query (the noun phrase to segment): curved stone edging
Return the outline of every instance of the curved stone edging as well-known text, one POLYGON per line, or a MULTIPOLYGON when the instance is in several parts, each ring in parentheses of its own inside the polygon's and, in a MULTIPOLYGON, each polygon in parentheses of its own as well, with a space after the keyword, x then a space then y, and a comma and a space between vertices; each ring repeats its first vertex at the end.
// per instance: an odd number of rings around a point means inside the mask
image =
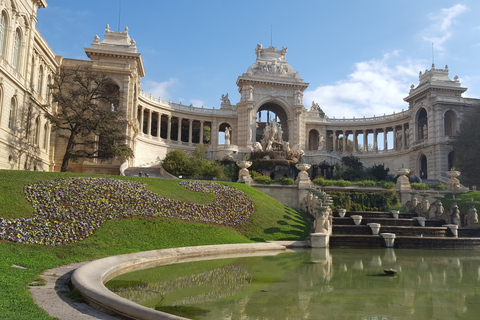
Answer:
POLYGON ((250 255, 256 252, 265 255, 269 252, 276 254, 287 249, 286 247, 275 243, 247 243, 245 244, 234 244, 188 247, 156 250, 113 256, 93 261, 76 269, 71 278, 73 284, 82 294, 89 304, 107 313, 120 315, 128 319, 186 319, 178 316, 165 313, 139 305, 117 295, 106 288, 104 283, 116 276, 135 270, 156 266, 196 260, 205 260, 215 258, 250 255))

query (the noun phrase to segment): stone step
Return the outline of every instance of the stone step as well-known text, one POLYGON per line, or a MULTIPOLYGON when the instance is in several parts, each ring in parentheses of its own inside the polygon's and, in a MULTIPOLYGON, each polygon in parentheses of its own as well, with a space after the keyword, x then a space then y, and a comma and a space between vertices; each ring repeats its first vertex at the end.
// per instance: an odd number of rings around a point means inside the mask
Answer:
MULTIPOLYGON (((393 218, 393 214, 389 212, 373 211, 367 211, 363 212, 357 211, 350 211, 346 212, 345 217, 349 217, 353 215, 362 215, 363 217, 380 218, 393 218)), ((399 218, 412 218, 417 215, 413 213, 399 213, 399 218)), ((334 211, 333 216, 335 217, 339 217, 338 212, 334 211)))
MULTIPOLYGON (((380 229, 380 233, 393 233, 399 236, 438 237, 453 236, 447 227, 427 227, 393 226, 385 226, 381 225, 380 229)), ((366 225, 350 225, 343 225, 339 226, 337 225, 333 225, 332 230, 332 235, 373 235, 370 227, 366 225)))
MULTIPOLYGON (((448 237, 423 237, 401 236, 396 236, 394 244, 394 248, 412 248, 416 249, 420 248, 425 249, 473 249, 477 250, 480 249, 480 237, 476 238, 466 238, 458 237, 460 238, 448 237)), ((386 247, 384 239, 379 235, 332 235, 330 238, 330 247, 357 247, 361 248, 370 247, 386 247)))
POLYGON ((149 176, 147 177, 162 178, 170 178, 174 177, 172 176, 166 172, 163 168, 159 166, 154 166, 156 167, 131 167, 126 169, 125 171, 125 175, 128 176, 140 176, 140 173, 142 173, 142 176, 146 177, 147 174, 149 176))
MULTIPOLYGON (((417 220, 412 218, 402 218, 396 219, 379 217, 381 218, 371 217, 366 217, 362 215, 362 219, 361 224, 366 225, 369 223, 379 223, 383 226, 408 226, 413 227, 420 226, 417 220)), ((333 217, 333 222, 332 220, 333 225, 354 225, 353 219, 350 217, 346 217, 342 218, 338 217, 333 217)), ((424 221, 427 227, 441 227, 446 224, 443 220, 429 219, 424 221)))

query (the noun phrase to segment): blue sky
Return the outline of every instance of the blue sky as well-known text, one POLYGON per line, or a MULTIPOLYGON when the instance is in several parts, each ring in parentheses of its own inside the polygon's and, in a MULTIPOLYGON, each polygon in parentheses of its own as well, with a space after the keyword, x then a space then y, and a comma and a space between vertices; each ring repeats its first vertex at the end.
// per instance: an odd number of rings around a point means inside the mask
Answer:
POLYGON ((96 34, 103 40, 105 24, 109 23, 112 30, 121 31, 128 25, 130 37, 135 39, 138 50, 142 55, 146 71, 141 87, 144 91, 165 100, 207 108, 219 108, 221 95, 227 93, 233 105, 240 101, 236 81, 255 61, 255 48, 257 44, 288 48, 287 61, 309 85, 304 97, 304 104, 308 109, 313 101, 317 102, 329 117, 358 117, 389 114, 409 107, 402 99, 407 96, 411 84, 418 85, 418 72, 430 69, 433 59, 437 68, 449 67, 451 80, 457 74, 462 85, 469 88, 464 96, 480 98, 480 1, 413 0, 393 1, 378 0, 344 1, 303 0, 299 1, 275 0, 245 0, 241 1, 219 0, 81 0, 47 0, 48 8, 39 10, 37 27, 56 54, 68 58, 87 59, 83 49, 90 46, 96 34))

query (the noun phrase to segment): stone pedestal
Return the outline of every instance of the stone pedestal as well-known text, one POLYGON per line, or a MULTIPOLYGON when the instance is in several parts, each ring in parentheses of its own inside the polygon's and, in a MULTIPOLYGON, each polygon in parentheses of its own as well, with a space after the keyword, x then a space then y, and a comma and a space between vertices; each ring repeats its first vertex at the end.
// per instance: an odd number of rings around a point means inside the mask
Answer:
POLYGON ((368 223, 367 225, 370 227, 373 235, 378 235, 381 227, 381 224, 379 223, 368 223))
POLYGON ((399 192, 400 196, 400 202, 401 204, 405 204, 409 199, 408 194, 412 191, 410 183, 408 178, 406 175, 410 173, 410 170, 406 168, 401 168, 396 171, 398 176, 396 184, 396 190, 399 192))
POLYGON ((394 247, 394 243, 396 235, 393 233, 381 233, 380 235, 384 238, 385 242, 387 248, 392 248, 394 247))
POLYGON ((247 168, 251 166, 252 164, 252 162, 248 161, 237 161, 236 164, 241 168, 239 172, 239 178, 237 182, 240 183, 244 183, 248 185, 251 185, 253 181, 253 180, 251 177, 247 168))
POLYGON ((313 233, 309 236, 311 236, 311 247, 314 248, 327 248, 329 245, 329 235, 325 233, 313 233))
POLYGON ((312 166, 309 164, 296 164, 296 168, 300 171, 297 177, 295 182, 299 189, 305 189, 310 188, 312 187, 312 183, 307 172, 306 171, 312 166))

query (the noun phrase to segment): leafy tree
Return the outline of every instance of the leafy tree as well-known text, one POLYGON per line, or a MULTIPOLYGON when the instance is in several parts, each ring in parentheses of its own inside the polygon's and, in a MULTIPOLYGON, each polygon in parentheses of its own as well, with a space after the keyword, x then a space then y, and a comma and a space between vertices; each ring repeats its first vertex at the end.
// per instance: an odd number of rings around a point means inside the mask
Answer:
POLYGON ((70 161, 76 161, 80 158, 98 159, 105 160, 116 157, 127 158, 133 157, 133 151, 126 144, 127 137, 124 133, 126 122, 118 108, 120 96, 119 89, 108 75, 96 73, 89 68, 61 68, 54 78, 53 83, 49 85, 52 95, 53 102, 58 103, 58 108, 51 114, 45 114, 52 124, 52 129, 58 131, 60 136, 67 141, 61 167, 62 172, 66 172, 70 161))
POLYGON ((360 161, 358 157, 351 155, 349 156, 342 157, 342 161, 343 165, 351 169, 355 170, 359 170, 363 169, 363 165, 360 161))
POLYGON ((175 176, 185 175, 189 175, 189 157, 187 153, 183 151, 179 150, 172 150, 167 154, 162 162, 162 166, 166 171, 175 176))
POLYGON ((465 117, 460 126, 460 130, 453 143, 454 153, 454 164, 462 173, 461 179, 467 181, 469 185, 480 185, 480 148, 477 147, 480 140, 480 131, 477 126, 480 122, 480 113, 476 110, 465 117))
POLYGON ((393 181, 393 177, 389 172, 389 168, 385 168, 385 164, 378 165, 374 164, 373 166, 366 169, 366 173, 373 178, 378 181, 393 181))

